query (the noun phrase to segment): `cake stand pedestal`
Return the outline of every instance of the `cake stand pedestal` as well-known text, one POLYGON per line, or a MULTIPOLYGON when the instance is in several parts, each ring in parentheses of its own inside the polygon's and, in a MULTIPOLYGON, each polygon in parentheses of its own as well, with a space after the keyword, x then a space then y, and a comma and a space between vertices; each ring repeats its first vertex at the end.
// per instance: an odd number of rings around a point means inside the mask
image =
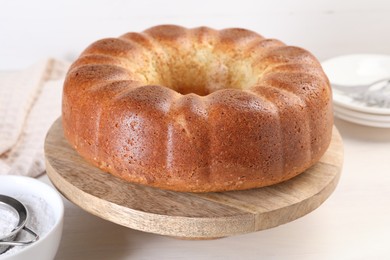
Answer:
POLYGON ((45 151, 47 174, 54 185, 66 198, 86 211, 92 214, 112 222, 134 229, 164 235, 188 239, 209 239, 248 233, 271 228, 290 222, 309 213, 321 205, 333 192, 338 182, 341 172, 343 160, 343 144, 339 133, 334 126, 332 140, 330 146, 319 162, 298 176, 282 183, 267 187, 242 191, 236 191, 213 193, 188 193, 168 191, 126 182, 91 165, 82 158, 78 154, 68 143, 64 137, 60 118, 52 126, 47 135, 45 142, 45 151))

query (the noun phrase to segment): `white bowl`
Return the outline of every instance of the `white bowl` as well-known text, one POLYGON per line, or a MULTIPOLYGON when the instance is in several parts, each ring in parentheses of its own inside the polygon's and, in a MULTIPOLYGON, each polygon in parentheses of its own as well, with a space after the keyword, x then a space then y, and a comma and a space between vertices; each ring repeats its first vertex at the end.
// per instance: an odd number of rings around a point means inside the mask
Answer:
POLYGON ((56 191, 45 183, 29 177, 15 176, 0 176, 0 193, 8 196, 27 195, 35 196, 44 199, 48 206, 52 208, 54 218, 54 223, 49 231, 40 237, 38 241, 25 247, 21 250, 14 253, 15 254, 0 255, 0 260, 23 260, 27 259, 52 260, 55 256, 61 239, 63 226, 64 205, 62 199, 56 191))

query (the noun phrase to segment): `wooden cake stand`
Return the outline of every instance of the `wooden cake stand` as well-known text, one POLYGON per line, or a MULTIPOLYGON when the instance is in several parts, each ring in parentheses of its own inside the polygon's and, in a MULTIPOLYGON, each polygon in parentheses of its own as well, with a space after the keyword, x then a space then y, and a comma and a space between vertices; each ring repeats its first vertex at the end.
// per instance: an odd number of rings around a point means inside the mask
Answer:
POLYGON ((133 229, 165 235, 189 239, 209 239, 253 232, 270 228, 292 221, 309 213, 321 205, 330 195, 334 191, 340 176, 343 159, 343 147, 340 135, 334 126, 332 140, 327 151, 318 163, 297 177, 282 183, 267 187, 243 191, 235 191, 216 193, 188 193, 168 191, 125 182, 87 163, 66 141, 63 134, 61 119, 58 119, 52 126, 47 135, 45 142, 45 151, 47 174, 57 189, 68 199, 83 209, 95 215, 107 220, 133 229))

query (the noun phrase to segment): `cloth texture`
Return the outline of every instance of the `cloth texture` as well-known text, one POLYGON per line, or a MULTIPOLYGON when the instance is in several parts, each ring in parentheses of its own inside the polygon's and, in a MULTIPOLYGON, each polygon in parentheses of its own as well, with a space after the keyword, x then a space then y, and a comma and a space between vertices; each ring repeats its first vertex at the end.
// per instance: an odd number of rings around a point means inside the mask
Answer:
POLYGON ((44 153, 44 140, 47 132, 52 124, 61 114, 61 101, 63 81, 70 64, 66 62, 53 59, 46 59, 26 69, 19 71, 0 71, 0 175, 19 175, 36 177, 45 172, 44 153))

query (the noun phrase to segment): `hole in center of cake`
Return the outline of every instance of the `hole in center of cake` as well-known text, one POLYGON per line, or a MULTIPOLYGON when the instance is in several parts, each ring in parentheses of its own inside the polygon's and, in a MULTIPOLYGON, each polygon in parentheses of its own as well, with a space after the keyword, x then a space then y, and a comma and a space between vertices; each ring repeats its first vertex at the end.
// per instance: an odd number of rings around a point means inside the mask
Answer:
POLYGON ((158 78, 155 83, 168 87, 184 95, 192 93, 202 96, 205 96, 216 91, 223 89, 245 89, 255 84, 257 80, 256 74, 253 70, 252 64, 239 57, 235 57, 222 53, 215 53, 210 49, 202 49, 192 50, 192 52, 177 53, 170 56, 165 62, 161 62, 157 64, 158 78))

